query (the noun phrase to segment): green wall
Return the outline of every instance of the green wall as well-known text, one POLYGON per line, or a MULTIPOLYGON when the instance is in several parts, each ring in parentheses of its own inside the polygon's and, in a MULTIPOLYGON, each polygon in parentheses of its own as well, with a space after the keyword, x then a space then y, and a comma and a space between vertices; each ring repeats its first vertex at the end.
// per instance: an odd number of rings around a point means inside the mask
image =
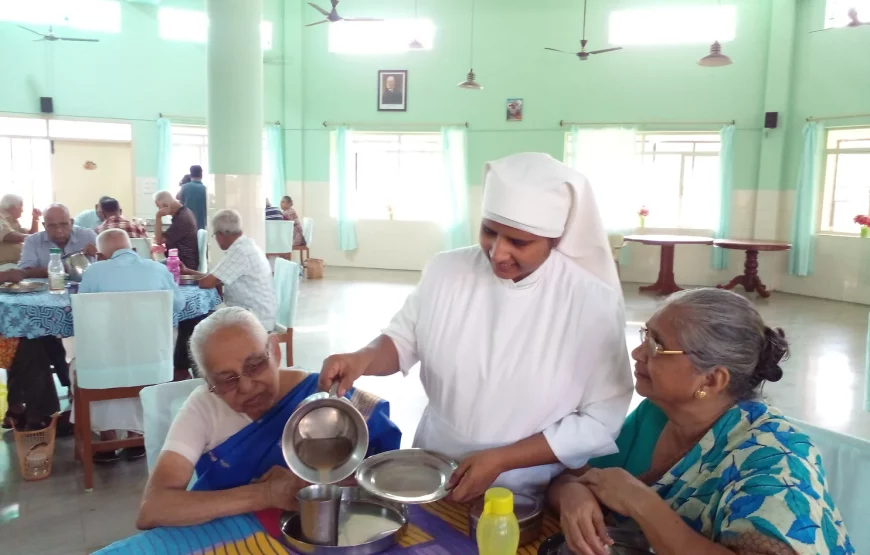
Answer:
MULTIPOLYGON (((738 7, 737 38, 724 46, 735 65, 716 69, 698 67, 696 61, 707 51, 704 45, 629 48, 581 62, 572 57, 544 51, 544 45, 570 50, 579 44, 582 5, 576 0, 477 0, 474 64, 483 92, 455 88, 468 70, 470 2, 463 0, 419 0, 419 14, 436 22, 435 50, 391 55, 340 55, 327 52, 327 26, 302 27, 319 15, 302 0, 264 0, 264 18, 274 23, 274 48, 264 55, 264 101, 266 121, 280 120, 285 128, 287 180, 328 181, 329 132, 320 124, 324 121, 376 123, 381 129, 395 123, 469 121, 469 182, 478 184, 485 161, 522 150, 540 150, 561 159, 564 131, 558 121, 737 121, 735 186, 740 189, 792 188, 795 181, 802 123, 805 116, 870 112, 870 27, 807 34, 821 24, 825 0, 726 0, 738 7), (378 113, 375 106, 377 69, 409 70, 408 112, 378 113), (525 98, 524 122, 504 122, 504 100, 509 97, 525 98), (781 110, 785 128, 766 135, 761 128, 765 109, 781 110), (785 6, 795 12, 795 28, 783 27, 776 13, 785 6), (782 76, 792 84, 778 91, 770 84, 782 76), (779 37, 794 39, 794 49, 779 37), (781 140, 782 148, 764 148, 781 140), (792 65, 793 71, 783 71, 783 63, 792 65)), ((39 96, 54 96, 57 115, 130 120, 133 124, 137 177, 156 174, 155 120, 159 112, 202 118, 206 116, 205 45, 158 39, 155 6, 123 3, 122 34, 101 36, 100 44, 35 43, 12 23, 0 23, 0 112, 37 113, 39 96)), ((343 14, 413 18, 413 0, 357 0, 342 4, 343 14)), ((590 0, 587 30, 591 48, 606 46, 608 15, 615 3, 605 0, 590 0)), ((620 0, 618 8, 687 3, 670 0, 620 0)), ((160 5, 204 10, 203 0, 163 0, 160 5)))

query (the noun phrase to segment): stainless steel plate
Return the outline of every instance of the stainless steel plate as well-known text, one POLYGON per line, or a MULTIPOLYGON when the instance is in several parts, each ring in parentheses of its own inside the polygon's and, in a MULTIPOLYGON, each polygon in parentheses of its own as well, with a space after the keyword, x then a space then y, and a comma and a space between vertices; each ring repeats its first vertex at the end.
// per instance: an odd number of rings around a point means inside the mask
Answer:
POLYGON ((301 553, 315 555, 371 555, 390 549, 404 533, 407 527, 408 519, 407 507, 402 505, 374 497, 359 488, 353 487, 342 488, 342 502, 339 519, 339 541, 337 546, 320 546, 307 543, 302 537, 299 514, 294 512, 284 513, 279 523, 286 545, 301 553))
POLYGON ((18 283, 5 283, 0 286, 0 292, 17 294, 44 291, 48 289, 48 284, 43 282, 22 281, 18 283))
POLYGON ((458 468, 458 463, 438 453, 421 449, 405 449, 382 453, 364 460, 356 472, 358 485, 373 495, 400 503, 415 504, 434 502, 447 496, 446 486, 453 473, 458 468))

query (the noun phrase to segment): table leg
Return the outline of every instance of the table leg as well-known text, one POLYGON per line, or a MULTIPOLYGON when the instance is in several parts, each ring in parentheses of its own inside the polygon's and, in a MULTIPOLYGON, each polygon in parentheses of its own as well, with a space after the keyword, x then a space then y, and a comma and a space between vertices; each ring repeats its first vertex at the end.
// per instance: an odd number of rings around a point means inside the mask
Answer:
POLYGON ((659 274, 656 282, 652 285, 639 287, 641 292, 650 292, 666 295, 683 290, 675 283, 674 268, 674 245, 661 245, 660 262, 659 274))
POLYGON ((743 286, 747 293, 756 292, 763 298, 768 298, 770 294, 758 275, 758 251, 754 250, 747 250, 745 253, 744 273, 734 278, 727 285, 718 285, 717 288, 730 290, 739 285, 743 286))

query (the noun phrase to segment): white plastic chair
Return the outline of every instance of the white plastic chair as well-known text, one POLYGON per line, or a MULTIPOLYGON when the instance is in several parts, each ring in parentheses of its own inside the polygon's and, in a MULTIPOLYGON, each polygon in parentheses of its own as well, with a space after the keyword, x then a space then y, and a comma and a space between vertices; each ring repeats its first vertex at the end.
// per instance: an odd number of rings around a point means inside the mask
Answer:
POLYGON ((151 247, 152 244, 150 239, 142 238, 130 238, 131 245, 135 250, 137 254, 140 258, 152 260, 151 247))
POLYGON ((143 411, 145 448, 149 473, 152 472, 169 431, 171 424, 186 400, 196 387, 206 382, 200 378, 175 382, 165 383, 143 388, 139 393, 143 411))
POLYGON ((294 221, 267 220, 265 223, 266 237, 266 254, 271 257, 276 256, 284 258, 288 258, 292 257, 293 247, 294 221))
POLYGON ((144 386, 172 381, 173 377, 173 319, 172 293, 168 291, 143 292, 80 294, 71 296, 76 345, 74 397, 76 445, 76 456, 82 460, 85 474, 85 489, 90 492, 93 487, 93 452, 112 451, 120 448, 145 446, 141 437, 107 441, 92 441, 90 403, 96 401, 136 398, 144 386))
POLYGON ((309 217, 304 217, 302 220, 303 237, 305 240, 307 246, 310 247, 313 241, 314 219, 309 217))
POLYGON ((795 425, 809 436, 821 454, 824 469, 826 473, 826 486, 842 516, 853 545, 857 553, 870 553, 870 528, 866 524, 870 515, 870 442, 859 438, 820 428, 807 423, 791 419, 795 425))
POLYGON ((278 308, 276 318, 276 327, 275 332, 279 339, 282 354, 281 358, 286 367, 293 367, 292 337, 298 299, 300 266, 296 263, 278 257, 275 261, 274 276, 274 286, 278 308))
POLYGON ((207 257, 208 241, 209 237, 208 233, 204 228, 197 231, 197 237, 199 257, 199 266, 197 271, 201 273, 207 273, 207 266, 208 268, 207 257))

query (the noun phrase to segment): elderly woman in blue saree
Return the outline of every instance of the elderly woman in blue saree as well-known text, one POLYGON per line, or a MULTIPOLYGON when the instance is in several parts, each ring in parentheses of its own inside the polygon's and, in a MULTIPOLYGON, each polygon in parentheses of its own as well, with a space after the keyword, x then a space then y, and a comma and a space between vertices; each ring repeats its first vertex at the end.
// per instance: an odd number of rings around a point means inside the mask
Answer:
POLYGON ((641 330, 641 344, 633 350, 637 394, 647 398, 628 417, 617 440, 619 453, 590 461, 589 465, 575 471, 570 470, 552 482, 548 495, 551 506, 560 512, 562 528, 570 548, 578 555, 605 555, 612 542, 607 532, 602 508, 611 510, 610 523, 639 528, 658 555, 843 555, 855 553, 840 515, 826 488, 822 459, 808 436, 758 397, 762 384, 783 377, 779 364, 789 349, 782 331, 767 327, 754 307, 740 295, 717 289, 701 289, 673 294, 641 330))
MULTIPOLYGON (((318 390, 317 375, 278 368, 280 353, 277 338, 268 334, 253 315, 240 307, 220 309, 197 325, 190 341, 191 353, 206 383, 193 391, 174 420, 161 453, 146 486, 136 524, 147 531, 107 547, 103 553, 187 554, 220 552, 289 553, 274 537, 279 537, 278 518, 282 511, 296 509, 295 493, 306 484, 287 469, 279 443, 286 422, 301 401, 318 390), (195 483, 188 487, 195 473, 195 483)), ((366 418, 370 434, 369 455, 399 448, 401 433, 389 418, 389 404, 355 389, 346 395, 366 418)))

